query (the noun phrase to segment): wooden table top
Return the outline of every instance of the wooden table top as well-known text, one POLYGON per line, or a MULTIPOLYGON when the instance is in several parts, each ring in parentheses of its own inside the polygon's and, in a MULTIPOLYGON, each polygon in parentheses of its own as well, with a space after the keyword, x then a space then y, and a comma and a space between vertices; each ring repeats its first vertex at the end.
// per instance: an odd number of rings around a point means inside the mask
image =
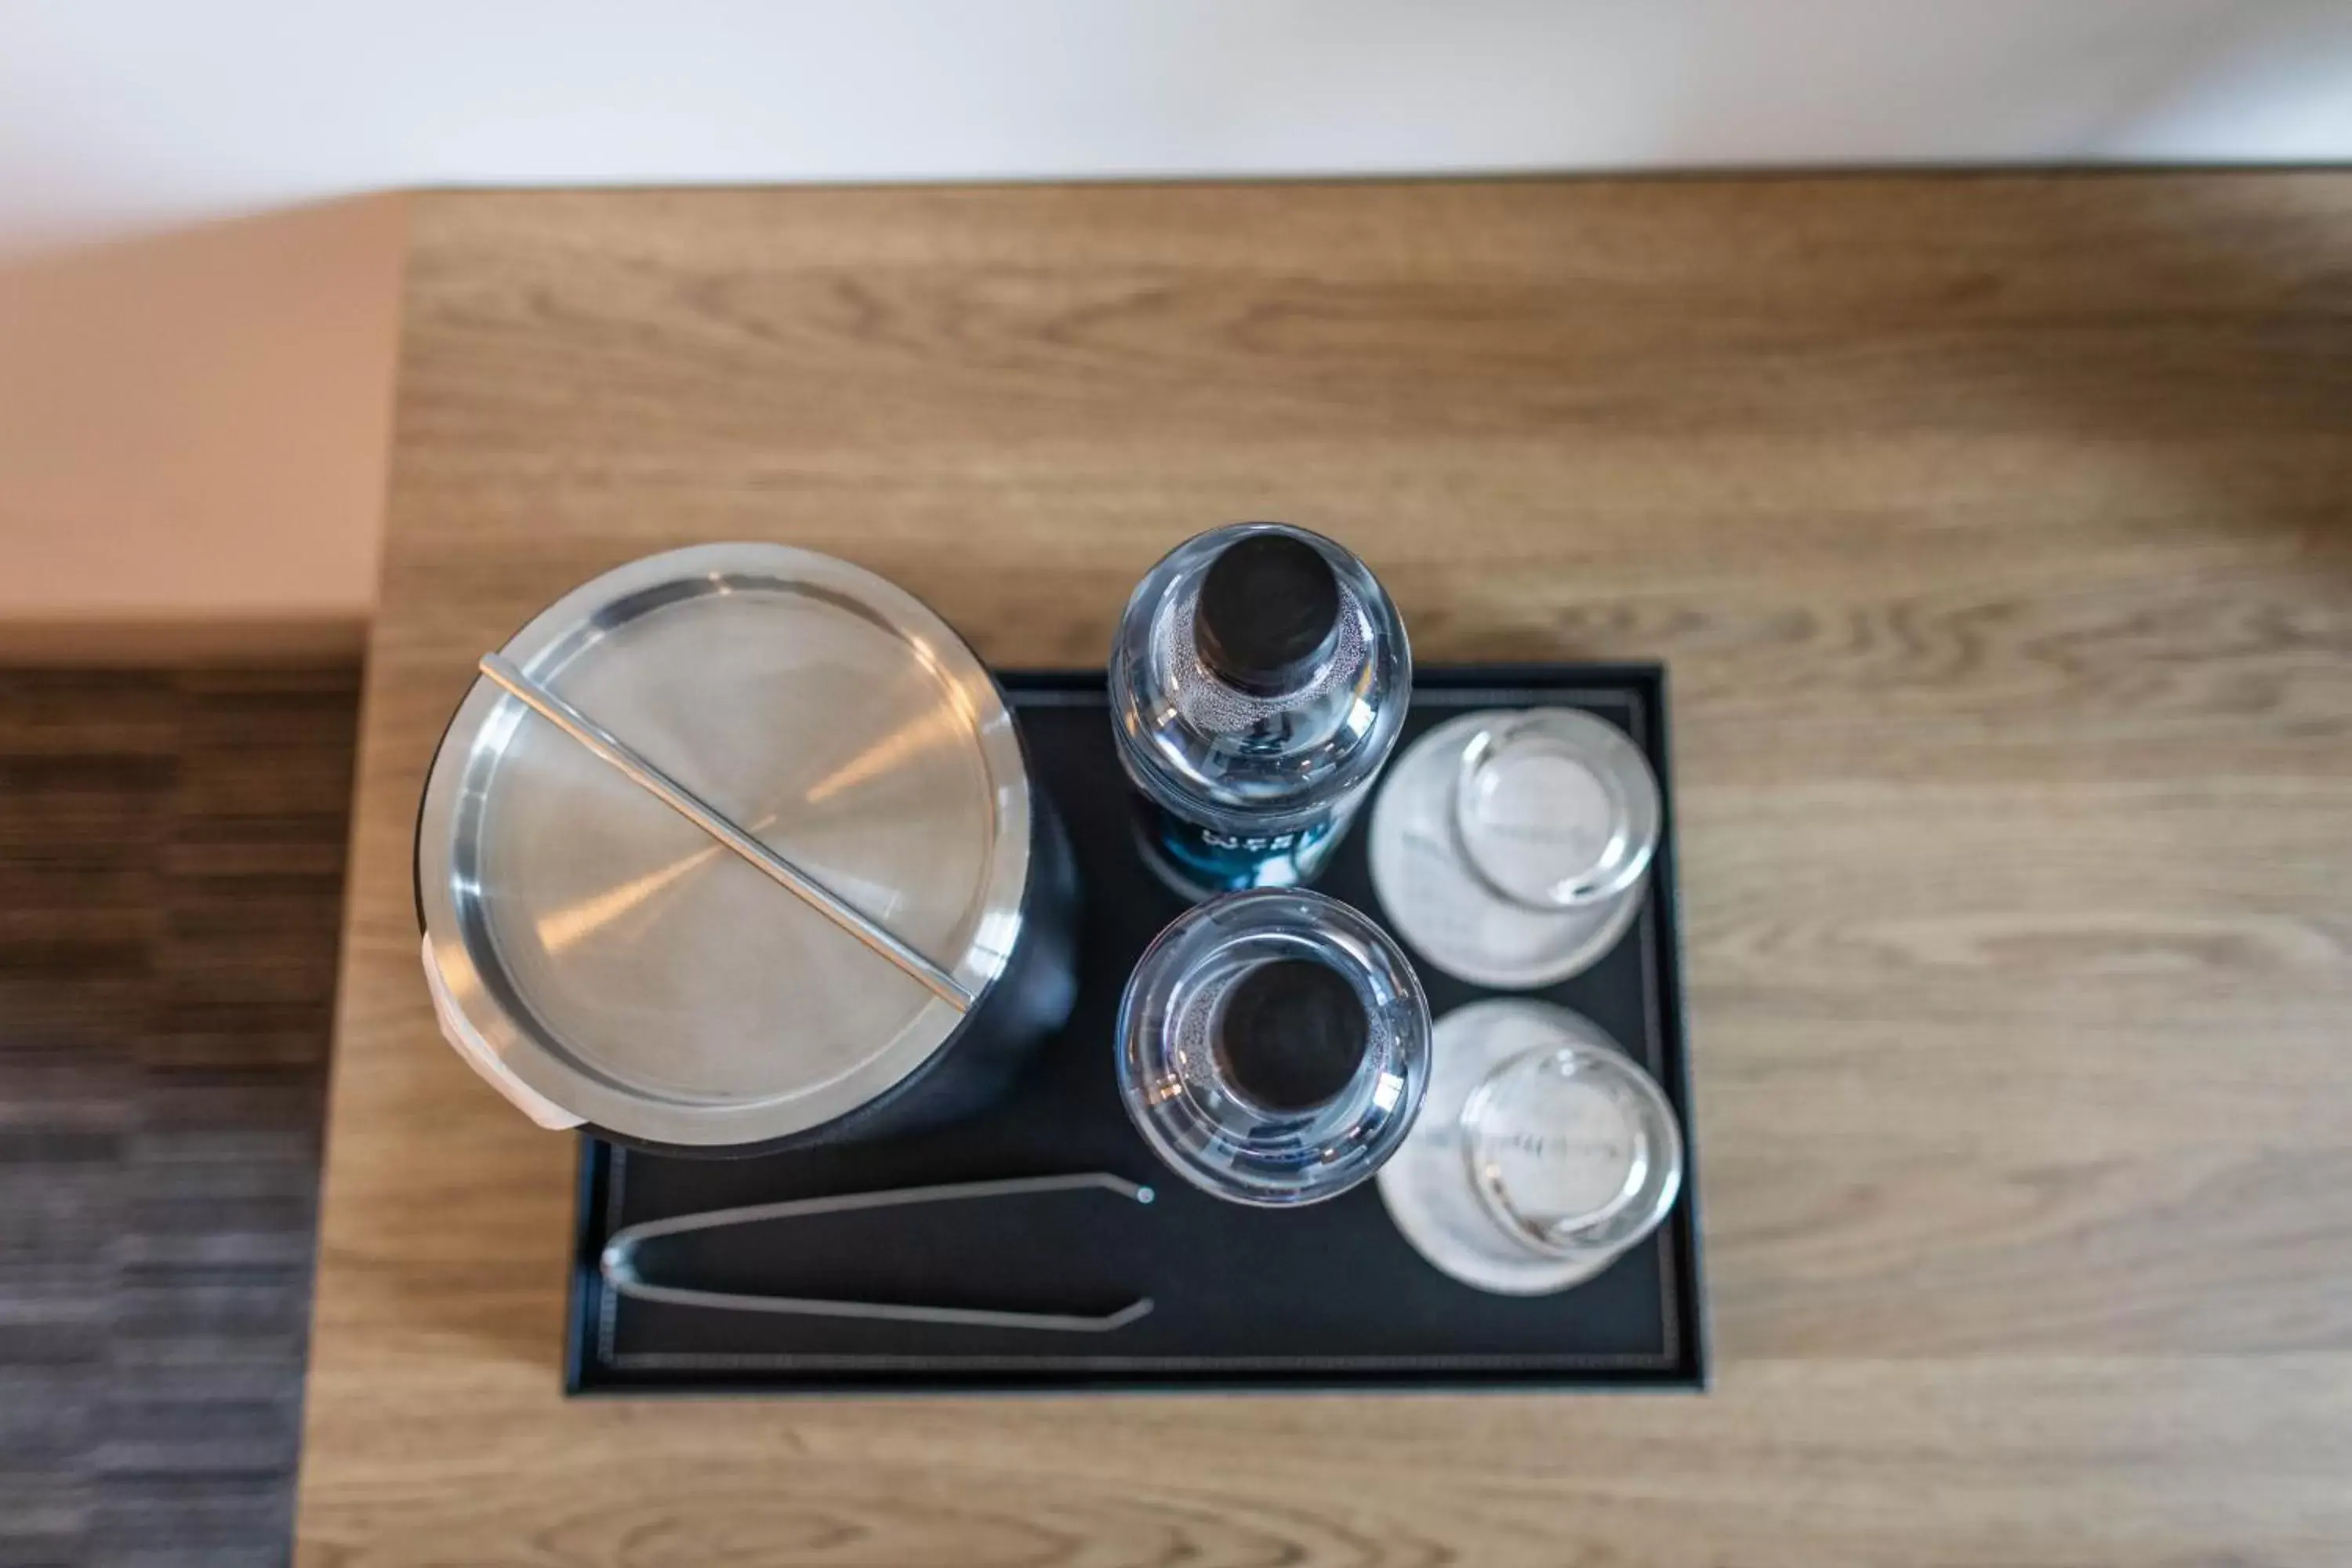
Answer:
POLYGON ((2352 174, 429 195, 415 203, 383 595, 368 668, 298 1536, 302 1563, 1352 1564, 2343 1563, 2352 1540, 2352 174), (1708 1394, 564 1402, 558 1372, 574 1150, 498 1100, 436 1037, 408 891, 412 812, 435 741, 478 654, 577 581, 634 555, 702 539, 784 540, 862 562, 929 600, 1000 664, 1097 665, 1130 583, 1179 537, 1217 521, 1272 515, 1325 529, 1359 549, 1396 595, 1422 660, 1664 658, 1675 680, 1685 909, 1717 1386, 1708 1394))

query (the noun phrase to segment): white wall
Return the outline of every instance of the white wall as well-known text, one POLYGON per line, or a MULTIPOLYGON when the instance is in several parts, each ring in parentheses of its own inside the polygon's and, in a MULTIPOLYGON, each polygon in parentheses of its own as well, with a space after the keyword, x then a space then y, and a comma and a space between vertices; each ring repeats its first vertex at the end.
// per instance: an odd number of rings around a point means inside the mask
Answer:
POLYGON ((1455 171, 1945 161, 2336 161, 2352 159, 2352 4, 2209 0, 0 0, 0 248, 16 248, 407 184, 833 180, 1455 171))

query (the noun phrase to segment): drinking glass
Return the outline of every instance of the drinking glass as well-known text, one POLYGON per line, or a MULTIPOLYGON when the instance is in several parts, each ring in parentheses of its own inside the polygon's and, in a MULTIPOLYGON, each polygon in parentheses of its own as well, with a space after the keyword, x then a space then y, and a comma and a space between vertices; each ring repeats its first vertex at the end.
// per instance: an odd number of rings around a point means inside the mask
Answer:
POLYGON ((1479 1289, 1505 1294, 1545 1294, 1589 1279, 1651 1235, 1668 1214, 1681 1189, 1685 1154, 1677 1116, 1654 1080, 1590 1021, 1562 1007, 1528 999, 1498 998, 1456 1009, 1435 1026, 1433 1077, 1419 1121, 1379 1177, 1379 1190, 1399 1230, 1436 1268, 1479 1289))

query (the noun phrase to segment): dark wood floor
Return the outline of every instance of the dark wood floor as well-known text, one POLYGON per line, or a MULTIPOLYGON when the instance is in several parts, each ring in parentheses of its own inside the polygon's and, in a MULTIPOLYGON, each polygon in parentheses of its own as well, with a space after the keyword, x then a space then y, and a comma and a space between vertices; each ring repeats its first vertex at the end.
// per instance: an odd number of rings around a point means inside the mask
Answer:
POLYGON ((0 1565, 278 1563, 288 1556, 358 681, 355 668, 292 670, 0 671, 0 1565))

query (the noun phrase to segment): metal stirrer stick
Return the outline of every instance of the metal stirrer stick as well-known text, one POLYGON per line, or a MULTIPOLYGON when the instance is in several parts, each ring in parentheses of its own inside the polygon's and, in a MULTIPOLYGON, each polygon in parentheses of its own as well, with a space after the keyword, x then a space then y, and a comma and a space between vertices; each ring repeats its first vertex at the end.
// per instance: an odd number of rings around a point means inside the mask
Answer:
POLYGON ((478 666, 483 676, 704 832, 961 1013, 969 1012, 975 999, 954 977, 763 842, 756 838, 635 751, 499 654, 484 654, 478 666))

